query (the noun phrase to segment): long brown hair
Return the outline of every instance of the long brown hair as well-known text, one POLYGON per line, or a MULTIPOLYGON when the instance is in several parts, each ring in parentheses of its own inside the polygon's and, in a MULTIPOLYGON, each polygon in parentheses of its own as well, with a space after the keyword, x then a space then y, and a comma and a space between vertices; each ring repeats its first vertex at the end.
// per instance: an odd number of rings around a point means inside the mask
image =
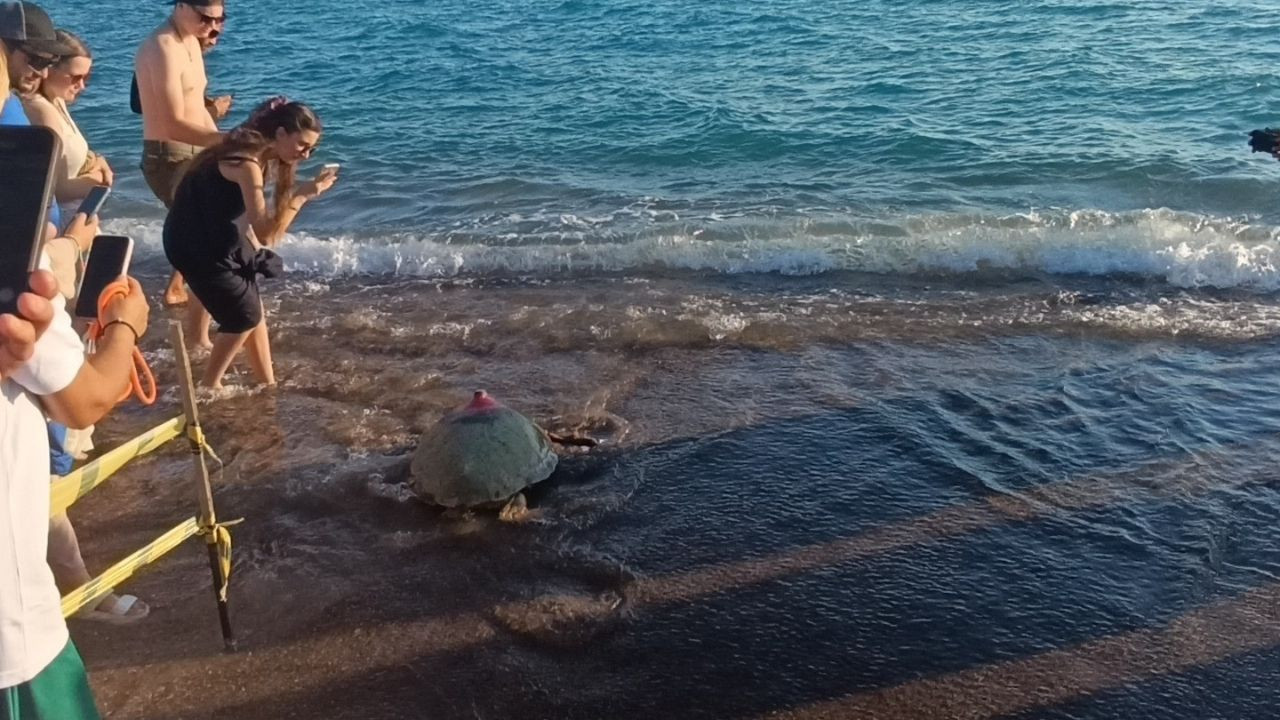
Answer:
POLYGON ((71 48, 72 52, 60 57, 59 63, 77 57, 84 57, 89 59, 93 59, 92 53, 87 45, 82 38, 66 30, 58 29, 55 33, 55 37, 58 42, 71 48))
MULTIPOLYGON (((242 162, 249 158, 260 158, 264 150, 274 142, 280 129, 289 134, 305 131, 322 132, 322 125, 318 117, 310 107, 300 102, 290 102, 280 96, 261 103, 243 124, 227 133, 221 142, 201 152, 193 162, 193 168, 211 162, 242 162)), ((296 166, 271 156, 263 164, 264 178, 275 176, 273 236, 279 228, 284 209, 290 200, 296 177, 296 166)))

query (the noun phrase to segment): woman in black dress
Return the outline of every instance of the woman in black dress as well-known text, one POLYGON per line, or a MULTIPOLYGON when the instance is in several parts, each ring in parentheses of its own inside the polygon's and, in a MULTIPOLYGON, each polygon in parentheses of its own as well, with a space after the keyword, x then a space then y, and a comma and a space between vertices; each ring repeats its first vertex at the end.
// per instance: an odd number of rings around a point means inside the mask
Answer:
MULTIPOLYGON (((218 324, 218 331, 201 384, 216 389, 239 350, 247 345, 250 364, 258 382, 275 384, 267 330, 257 286, 257 275, 273 277, 282 272, 282 262, 270 248, 281 239, 303 205, 327 191, 336 182, 337 170, 329 169, 295 187, 296 163, 309 157, 321 137, 321 122, 307 105, 275 97, 255 110, 245 124, 227 134, 223 141, 197 155, 178 187, 163 230, 164 252, 174 268, 183 274, 193 294, 218 324), (264 191, 265 179, 275 177, 273 206, 269 209, 264 191), (236 221, 243 216, 248 228, 242 233, 236 221)), ((199 312, 193 302, 190 314, 199 312)))

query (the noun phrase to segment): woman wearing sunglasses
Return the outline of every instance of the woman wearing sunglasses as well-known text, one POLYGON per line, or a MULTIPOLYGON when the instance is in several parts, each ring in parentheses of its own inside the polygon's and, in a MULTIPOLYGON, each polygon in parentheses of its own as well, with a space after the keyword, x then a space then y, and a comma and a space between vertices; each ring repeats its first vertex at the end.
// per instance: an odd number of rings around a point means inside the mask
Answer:
POLYGON ((24 107, 32 124, 46 126, 55 132, 61 140, 61 152, 55 171, 55 194, 59 203, 68 204, 78 203, 97 185, 111 186, 115 179, 110 166, 102 156, 92 152, 87 141, 69 112, 69 105, 74 103, 87 86, 93 63, 92 53, 81 39, 67 31, 57 30, 57 40, 73 50, 49 68, 36 93, 23 98, 24 107))
MULTIPOLYGON (((278 96, 256 108, 244 124, 231 132, 218 144, 198 154, 180 182, 163 229, 164 250, 172 266, 184 276, 194 296, 219 325, 202 380, 204 386, 217 389, 236 355, 244 347, 256 380, 263 385, 275 385, 266 321, 257 285, 257 276, 274 277, 283 271, 283 263, 273 251, 303 206, 327 191, 337 181, 337 170, 326 169, 312 179, 295 183, 298 164, 309 157, 321 137, 322 124, 310 107, 278 96), (273 202, 268 204, 263 184, 274 178, 273 202), (242 231, 238 221, 243 217, 249 226, 242 231)), ((188 330, 199 333, 199 307, 188 307, 188 330)))

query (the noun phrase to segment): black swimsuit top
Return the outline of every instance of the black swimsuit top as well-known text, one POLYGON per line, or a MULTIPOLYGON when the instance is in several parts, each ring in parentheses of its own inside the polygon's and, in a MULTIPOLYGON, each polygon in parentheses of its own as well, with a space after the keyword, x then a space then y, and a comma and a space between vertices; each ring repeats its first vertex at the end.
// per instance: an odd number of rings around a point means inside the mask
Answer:
POLYGON ((245 211, 243 195, 238 184, 226 179, 220 172, 219 163, 210 161, 190 169, 179 183, 165 226, 166 245, 191 259, 221 264, 238 249, 244 241, 234 223, 245 211))

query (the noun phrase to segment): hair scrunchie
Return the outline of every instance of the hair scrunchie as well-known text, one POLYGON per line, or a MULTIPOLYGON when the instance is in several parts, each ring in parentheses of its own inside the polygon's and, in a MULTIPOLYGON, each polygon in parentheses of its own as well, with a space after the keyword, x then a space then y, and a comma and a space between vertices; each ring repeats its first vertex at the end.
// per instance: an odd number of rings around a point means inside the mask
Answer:
POLYGON ((255 129, 260 121, 282 107, 286 105, 290 102, 286 96, 282 95, 277 95, 270 98, 257 107, 250 115, 248 119, 244 122, 243 127, 255 129))

